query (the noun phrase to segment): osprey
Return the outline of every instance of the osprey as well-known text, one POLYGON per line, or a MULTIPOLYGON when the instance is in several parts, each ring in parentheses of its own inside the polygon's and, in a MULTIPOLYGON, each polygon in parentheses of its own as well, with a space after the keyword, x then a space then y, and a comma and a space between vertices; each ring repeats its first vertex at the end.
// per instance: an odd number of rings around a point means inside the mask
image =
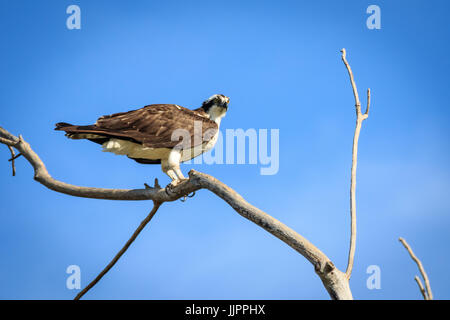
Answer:
POLYGON ((157 104, 149 105, 139 109, 100 117, 95 124, 82 126, 65 123, 57 123, 55 130, 65 131, 68 138, 75 139, 86 139, 102 145, 104 151, 120 155, 125 155, 139 163, 148 164, 161 164, 162 171, 166 173, 172 180, 172 187, 185 178, 180 169, 180 163, 191 159, 213 148, 217 140, 221 119, 225 116, 230 99, 222 94, 217 94, 204 101, 200 108, 192 110, 173 104, 157 104))

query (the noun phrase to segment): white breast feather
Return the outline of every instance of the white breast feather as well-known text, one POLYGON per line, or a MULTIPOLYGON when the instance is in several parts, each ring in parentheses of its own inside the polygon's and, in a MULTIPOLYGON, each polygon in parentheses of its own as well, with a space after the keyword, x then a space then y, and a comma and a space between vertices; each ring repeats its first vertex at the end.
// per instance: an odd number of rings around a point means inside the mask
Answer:
POLYGON ((182 156, 182 162, 187 161, 196 157, 207 151, 211 150, 213 148, 217 141, 219 133, 219 131, 218 130, 215 134, 208 142, 204 143, 200 146, 184 150, 183 149, 182 156))

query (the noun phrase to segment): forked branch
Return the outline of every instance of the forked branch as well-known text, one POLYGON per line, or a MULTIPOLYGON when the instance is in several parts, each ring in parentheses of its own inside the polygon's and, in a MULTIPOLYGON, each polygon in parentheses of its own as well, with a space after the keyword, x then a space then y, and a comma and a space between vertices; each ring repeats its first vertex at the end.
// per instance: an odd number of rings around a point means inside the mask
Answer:
POLYGON ((367 90, 367 106, 364 115, 361 111, 361 105, 357 88, 351 68, 346 58, 346 51, 345 48, 341 50, 342 54, 342 59, 347 69, 352 87, 355 101, 356 116, 356 123, 353 141, 351 174, 350 197, 350 209, 351 223, 350 227, 351 231, 350 236, 350 242, 347 267, 345 274, 348 279, 350 279, 354 263, 354 259, 356 246, 356 180, 357 164, 358 144, 362 123, 369 116, 370 104, 370 89, 367 90))
POLYGON ((10 150, 11 156, 11 157, 8 161, 12 162, 11 163, 12 169, 12 176, 15 176, 16 172, 15 163, 15 159, 19 157, 21 154, 16 155, 13 147, 9 145, 7 145, 8 149, 10 150))
POLYGON ((410 246, 406 241, 406 240, 400 237, 399 240, 406 249, 413 260, 416 263, 423 278, 425 283, 425 289, 419 277, 417 276, 414 278, 417 283, 422 294, 425 300, 432 300, 433 296, 428 276, 426 273, 421 261, 419 260, 412 250, 410 246))

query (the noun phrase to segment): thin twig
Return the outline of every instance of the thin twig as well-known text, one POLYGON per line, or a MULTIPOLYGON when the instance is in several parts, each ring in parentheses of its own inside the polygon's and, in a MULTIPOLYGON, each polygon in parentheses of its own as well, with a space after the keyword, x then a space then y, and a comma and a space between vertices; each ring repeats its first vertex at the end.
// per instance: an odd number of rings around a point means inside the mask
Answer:
POLYGON ((161 204, 157 202, 154 202, 154 205, 151 211, 145 219, 141 223, 130 238, 119 252, 115 256, 112 260, 96 278, 90 283, 81 291, 77 295, 73 300, 78 300, 100 281, 103 276, 111 269, 120 258, 134 241, 140 233, 150 221, 153 217, 157 211, 161 204))
POLYGON ((12 158, 8 159, 8 161, 12 161, 20 157, 21 156, 23 155, 20 153, 18 154, 13 156, 12 158))
POLYGON ((418 285, 419 289, 422 294, 422 295, 424 298, 424 300, 427 300, 427 294, 419 277, 417 276, 416 275, 414 279, 418 285))
POLYGON ((342 60, 344 63, 347 69, 352 87, 355 101, 355 106, 358 112, 359 111, 360 113, 360 108, 361 106, 357 89, 354 79, 353 73, 349 64, 346 59, 346 51, 344 47, 341 51, 342 55, 342 60))
POLYGON ((4 144, 8 146, 13 146, 17 143, 16 142, 6 138, 0 137, 0 143, 4 144))
POLYGON ((371 91, 369 87, 367 90, 367 104, 366 111, 364 115, 367 116, 364 118, 367 118, 369 114, 370 107, 371 97, 371 91))
POLYGON ((16 172, 15 163, 15 159, 20 156, 20 154, 16 156, 13 147, 9 145, 6 146, 9 148, 11 155, 11 159, 8 160, 11 161, 12 171, 12 176, 15 176, 16 172))
POLYGON ((346 50, 342 48, 342 59, 347 69, 353 91, 355 102, 356 114, 357 116, 353 142, 352 157, 351 179, 350 190, 350 204, 351 226, 350 243, 347 268, 345 273, 347 278, 350 279, 354 263, 354 259, 356 246, 356 183, 357 161, 358 144, 362 122, 368 118, 370 103, 370 89, 367 90, 367 107, 366 112, 362 115, 361 106, 357 89, 352 70, 346 59, 346 50))
POLYGON ((407 250, 409 254, 415 263, 416 263, 423 278, 425 283, 425 291, 421 285, 420 280, 417 276, 415 278, 423 295, 425 300, 431 300, 433 299, 433 295, 432 293, 430 284, 429 279, 421 262, 414 253, 409 245, 406 241, 406 240, 400 237, 399 240, 407 250), (416 280, 419 279, 419 281, 416 280))

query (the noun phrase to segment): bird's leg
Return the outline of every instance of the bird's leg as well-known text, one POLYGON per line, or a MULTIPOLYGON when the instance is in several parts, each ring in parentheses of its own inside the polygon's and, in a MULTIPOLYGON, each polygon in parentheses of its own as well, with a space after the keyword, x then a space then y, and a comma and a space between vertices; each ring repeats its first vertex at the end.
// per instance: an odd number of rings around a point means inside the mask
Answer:
POLYGON ((162 160, 161 163, 161 167, 162 171, 168 175, 172 181, 166 186, 165 190, 168 195, 170 190, 179 183, 179 180, 177 175, 174 169, 175 166, 176 168, 176 164, 174 165, 170 158, 170 156, 168 160, 162 160))
POLYGON ((175 148, 170 153, 166 160, 161 161, 162 170, 172 179, 171 183, 166 187, 166 192, 170 191, 182 181, 186 179, 182 173, 180 169, 181 155, 182 155, 181 151, 175 148))
POLYGON ((167 194, 169 194, 169 191, 173 191, 172 190, 180 181, 177 176, 174 170, 172 169, 168 169, 168 170, 164 172, 170 177, 172 181, 167 185, 165 189, 167 194))
MULTIPOLYGON (((178 180, 180 182, 186 180, 188 180, 188 178, 185 178, 179 166, 178 166, 174 168, 175 173, 177 174, 178 180)), ((185 195, 181 201, 184 202, 186 201, 188 197, 191 198, 195 195, 195 190, 193 193, 189 195, 185 195)))
POLYGON ((179 184, 183 181, 187 180, 189 179, 185 178, 181 171, 179 166, 177 166, 175 167, 170 169, 166 172, 172 180, 170 184, 168 185, 169 189, 170 190, 177 186, 179 184))
POLYGON ((186 180, 186 179, 183 174, 179 166, 178 166, 174 168, 174 171, 177 176, 178 180, 186 180))
POLYGON ((177 175, 175 171, 172 169, 168 169, 166 172, 166 174, 170 177, 172 181, 171 184, 172 182, 175 186, 177 183, 175 183, 179 180, 177 175))
MULTIPOLYGON (((179 166, 176 167, 172 169, 169 169, 165 171, 168 176, 172 179, 171 183, 170 183, 166 186, 165 190, 168 195, 172 192, 173 188, 183 181, 188 180, 188 178, 185 178, 180 169, 179 166)), ((195 193, 194 191, 191 195, 186 195, 182 200, 183 202, 186 201, 187 197, 192 197, 196 194, 195 193)))

